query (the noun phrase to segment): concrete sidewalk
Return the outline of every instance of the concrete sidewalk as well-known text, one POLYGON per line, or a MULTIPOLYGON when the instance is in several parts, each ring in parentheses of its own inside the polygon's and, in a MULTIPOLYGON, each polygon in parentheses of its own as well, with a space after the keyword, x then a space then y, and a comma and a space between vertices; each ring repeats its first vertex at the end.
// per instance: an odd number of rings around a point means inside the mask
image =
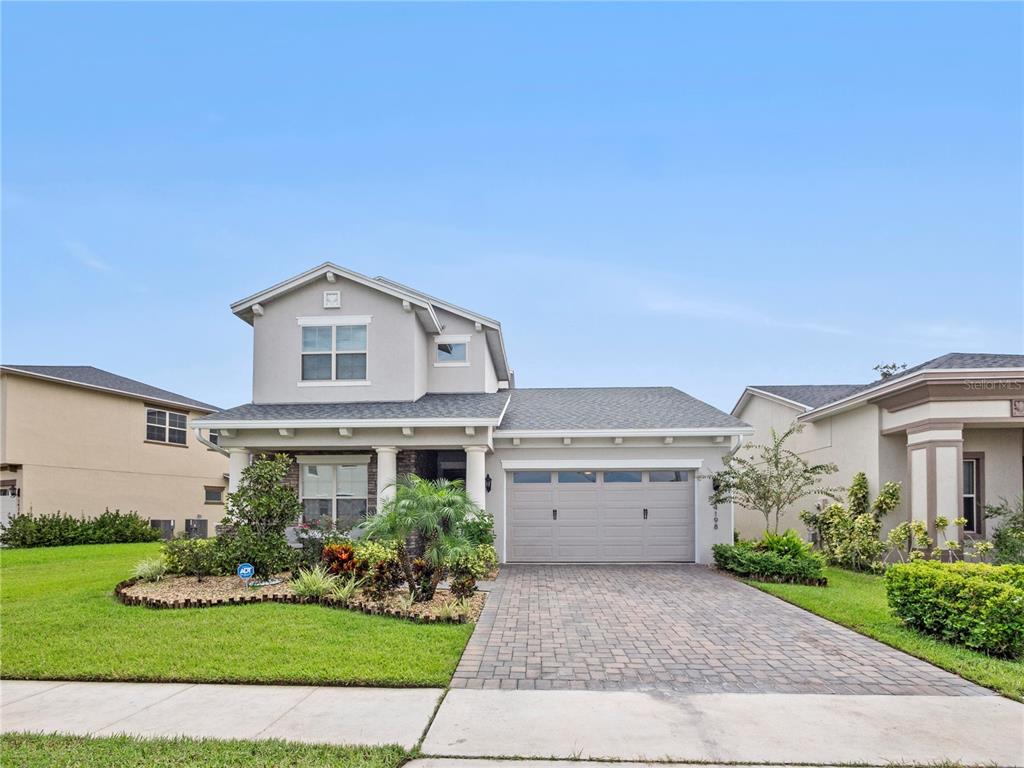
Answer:
MULTIPOLYGON (((681 763, 866 764, 932 764, 943 761, 1024 768, 1024 706, 997 696, 885 696, 793 694, 688 694, 639 691, 549 691, 449 690, 431 722, 443 690, 145 683, 91 683, 0 680, 0 730, 101 736, 124 733, 144 737, 186 736, 225 739, 281 739, 308 743, 417 746, 427 730, 421 749, 424 767, 478 768, 479 762, 457 758, 533 758, 539 768, 549 759, 655 760, 681 763)), ((527 768, 529 763, 517 762, 509 768, 527 768)))
POLYGON ((281 739, 311 743, 377 745, 397 744, 409 750, 418 744, 443 692, 439 689, 405 689, 145 683, 61 682, 2 680, 0 684, 0 731, 61 732, 79 735, 103 736, 124 733, 148 738, 180 736, 226 739, 281 739))
POLYGON ((961 762, 966 765, 1024 766, 1024 706, 997 696, 903 696, 784 694, 672 694, 650 692, 450 690, 421 745, 423 755, 479 757, 571 758, 692 762, 864 764, 961 762))

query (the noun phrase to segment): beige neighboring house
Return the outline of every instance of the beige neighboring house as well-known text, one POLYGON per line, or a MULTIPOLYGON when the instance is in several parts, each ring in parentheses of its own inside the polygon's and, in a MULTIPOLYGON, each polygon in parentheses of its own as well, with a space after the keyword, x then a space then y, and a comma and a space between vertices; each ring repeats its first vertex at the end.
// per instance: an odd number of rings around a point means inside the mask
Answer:
MULTIPOLYGON (((747 387, 731 413, 756 429, 749 443, 764 444, 770 439, 770 430, 785 431, 794 421, 804 424, 803 432, 793 437, 789 446, 813 463, 834 462, 840 467, 833 484, 848 486, 855 472, 865 471, 873 497, 884 482, 895 481, 902 485, 902 507, 884 521, 886 530, 907 519, 926 521, 932 537, 941 543, 944 535, 936 531, 935 518, 967 518, 966 533, 973 538, 991 535, 995 521, 983 518, 985 505, 1018 498, 1024 490, 1024 355, 949 353, 890 377, 867 384, 831 385, 764 385, 747 387)), ((736 507, 736 527, 745 538, 761 534, 764 524, 760 513, 736 507)), ((798 517, 799 511, 815 504, 813 499, 789 511, 779 526, 805 530, 798 517)))
POLYGON ((191 429, 187 422, 218 410, 214 406, 89 366, 28 366, 0 365, 0 490, 4 522, 10 515, 21 513, 96 516, 106 509, 136 512, 169 535, 187 530, 196 535, 211 535, 222 516, 228 461, 223 451, 210 441, 209 433, 191 429))

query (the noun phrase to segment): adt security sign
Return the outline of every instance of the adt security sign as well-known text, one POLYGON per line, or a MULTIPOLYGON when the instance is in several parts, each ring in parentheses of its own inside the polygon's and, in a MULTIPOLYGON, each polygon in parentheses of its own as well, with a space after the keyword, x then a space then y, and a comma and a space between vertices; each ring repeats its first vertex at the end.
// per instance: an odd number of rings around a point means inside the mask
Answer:
POLYGON ((236 572, 238 577, 247 581, 254 576, 254 566, 248 563, 243 563, 238 566, 236 572))

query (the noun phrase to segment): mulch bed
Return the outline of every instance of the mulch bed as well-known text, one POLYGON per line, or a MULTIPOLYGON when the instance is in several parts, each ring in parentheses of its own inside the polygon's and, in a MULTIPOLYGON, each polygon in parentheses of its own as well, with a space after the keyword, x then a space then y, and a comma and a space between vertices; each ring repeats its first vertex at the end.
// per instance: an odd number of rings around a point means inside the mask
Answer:
POLYGON ((223 605, 237 605, 268 602, 316 604, 358 611, 372 615, 385 615, 425 623, 459 623, 474 622, 478 619, 486 599, 486 593, 476 592, 468 599, 467 614, 451 617, 444 613, 444 606, 456 600, 447 590, 438 589, 431 601, 406 606, 402 599, 407 592, 396 590, 384 603, 373 601, 363 591, 358 591, 348 603, 343 605, 329 597, 321 599, 300 597, 292 591, 288 574, 279 574, 280 584, 248 588, 236 576, 209 576, 198 582, 194 577, 180 576, 166 577, 157 582, 148 582, 132 579, 120 582, 114 589, 115 597, 125 605, 162 609, 213 607, 223 605))

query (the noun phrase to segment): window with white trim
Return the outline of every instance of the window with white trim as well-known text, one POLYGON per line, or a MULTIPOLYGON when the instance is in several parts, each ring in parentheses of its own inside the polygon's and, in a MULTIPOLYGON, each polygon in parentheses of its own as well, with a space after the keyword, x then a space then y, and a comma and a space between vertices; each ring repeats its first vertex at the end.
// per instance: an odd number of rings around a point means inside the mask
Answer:
POLYGON ((303 506, 303 522, 310 523, 328 524, 341 531, 347 531, 365 519, 368 507, 368 469, 365 463, 355 464, 302 464, 300 475, 300 496, 303 506))
POLYGON ((146 440, 177 445, 186 445, 187 415, 183 413, 155 408, 147 408, 146 429, 146 440))
POLYGON ((435 367, 453 366, 454 367, 470 365, 468 350, 470 339, 469 335, 434 336, 434 363, 435 367))
POLYGON ((367 325, 362 325, 302 326, 301 377, 302 381, 364 381, 367 377, 367 325))
POLYGON ((978 459, 963 459, 963 484, 962 515, 967 521, 964 527, 964 532, 975 533, 979 532, 978 521, 979 514, 978 503, 978 459))

